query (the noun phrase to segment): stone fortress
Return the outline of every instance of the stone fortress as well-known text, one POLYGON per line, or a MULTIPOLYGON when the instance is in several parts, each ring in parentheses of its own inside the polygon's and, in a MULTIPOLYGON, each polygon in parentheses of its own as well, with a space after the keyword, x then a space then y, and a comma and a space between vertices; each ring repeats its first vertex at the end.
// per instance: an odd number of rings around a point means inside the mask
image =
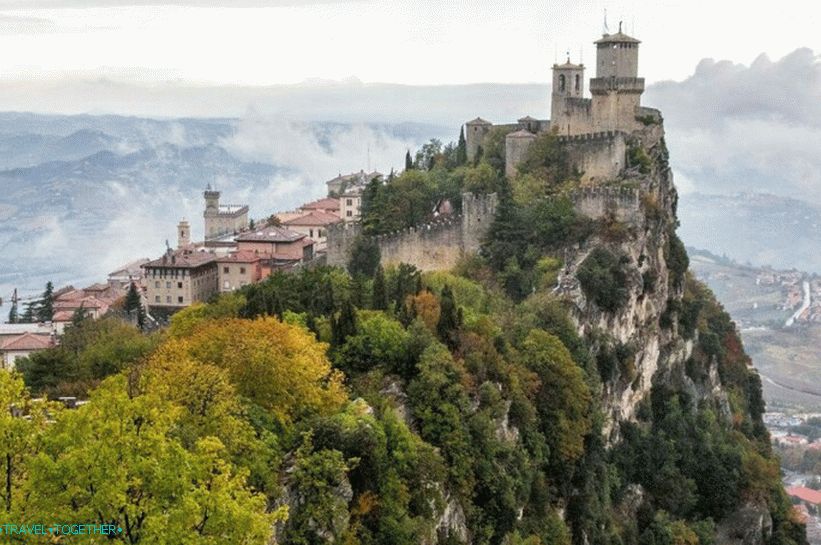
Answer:
POLYGON ((582 182, 589 183, 614 177, 624 167, 628 136, 634 131, 642 128, 646 120, 660 120, 658 110, 641 107, 640 99, 644 89, 644 79, 638 76, 638 52, 640 41, 623 33, 620 26, 616 34, 604 34, 596 43, 596 77, 590 79, 590 91, 592 98, 584 98, 585 86, 584 65, 571 63, 569 57, 564 64, 553 64, 551 104, 552 120, 542 120, 527 116, 511 124, 496 125, 479 117, 465 124, 468 161, 473 161, 482 153, 486 138, 494 130, 506 131, 505 142, 506 173, 510 178, 516 174, 516 167, 524 158, 530 145, 541 133, 554 132, 562 142, 566 142, 571 162, 582 175, 582 182))
POLYGON ((205 240, 217 239, 226 235, 231 235, 246 230, 249 225, 249 207, 244 205, 220 204, 221 193, 213 188, 209 184, 204 192, 206 206, 203 214, 205 226, 205 240))
MULTIPOLYGON (((620 25, 618 33, 604 35, 597 42, 596 77, 590 80, 591 98, 584 98, 584 65, 568 62, 554 65, 551 104, 553 120, 540 120, 527 115, 514 124, 495 125, 481 118, 465 123, 468 162, 480 159, 486 139, 494 131, 505 133, 505 174, 512 179, 531 144, 542 134, 552 132, 558 136, 572 165, 581 174, 581 188, 566 194, 579 213, 594 219, 613 213, 618 220, 631 224, 640 217, 641 197, 639 188, 610 187, 601 183, 616 179, 628 169, 627 156, 631 146, 640 143, 649 148, 664 138, 660 111, 640 106, 640 99, 644 89, 644 79, 638 77, 638 40, 623 33, 620 25)), ((479 251, 480 244, 495 215, 497 195, 462 195, 462 213, 454 216, 441 216, 429 223, 374 237, 380 247, 382 265, 395 265, 402 262, 413 264, 422 270, 448 269, 456 265, 462 255, 479 251)), ((356 221, 332 226, 328 231, 327 264, 343 266, 347 264, 353 242, 362 232, 362 225, 356 221)))

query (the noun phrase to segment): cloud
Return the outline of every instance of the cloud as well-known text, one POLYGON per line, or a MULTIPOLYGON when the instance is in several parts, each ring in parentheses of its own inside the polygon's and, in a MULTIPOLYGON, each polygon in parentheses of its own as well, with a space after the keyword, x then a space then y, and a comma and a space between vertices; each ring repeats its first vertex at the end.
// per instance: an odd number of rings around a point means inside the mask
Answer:
POLYGON ((653 85, 647 91, 644 103, 659 107, 663 111, 673 166, 690 184, 694 190, 706 193, 727 194, 743 191, 769 192, 821 204, 821 156, 818 152, 821 138, 821 59, 809 49, 801 48, 774 62, 762 55, 748 66, 707 59, 701 61, 692 76, 681 82, 664 82, 653 85))

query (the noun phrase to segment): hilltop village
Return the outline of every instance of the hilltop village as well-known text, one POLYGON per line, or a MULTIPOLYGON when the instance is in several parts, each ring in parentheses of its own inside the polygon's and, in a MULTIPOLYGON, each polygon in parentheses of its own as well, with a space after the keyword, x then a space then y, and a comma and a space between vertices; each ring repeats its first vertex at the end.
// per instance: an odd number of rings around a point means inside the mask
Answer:
MULTIPOLYGON (((336 175, 325 183, 327 196, 266 218, 251 220, 249 205, 224 203, 222 192, 208 184, 204 191, 203 230, 205 240, 192 241, 190 221, 183 219, 178 223, 176 245, 166 242, 166 250, 159 257, 138 259, 109 274, 107 282, 79 289, 69 286, 53 291, 54 312, 47 324, 5 324, 2 330, 6 338, 0 350, 10 368, 14 359, 55 343, 63 328, 80 312, 96 317, 122 308, 122 300, 132 285, 137 288, 148 324, 163 325, 174 312, 222 293, 231 292, 266 279, 274 271, 293 271, 317 265, 346 265, 354 241, 363 233, 360 219, 364 191, 374 179, 386 184, 389 178, 376 171, 336 175)), ((588 81, 592 98, 585 98, 585 66, 570 61, 552 66, 551 120, 524 116, 514 123, 494 124, 479 117, 463 124, 461 142, 468 164, 478 164, 494 142, 501 140, 506 174, 511 179, 539 135, 552 134, 559 138, 584 190, 571 196, 581 211, 594 218, 616 209, 625 220, 638 212, 639 199, 637 190, 608 187, 606 181, 638 173, 647 157, 634 157, 639 145, 649 149, 664 138, 659 110, 640 106, 645 80, 637 76, 639 41, 620 30, 597 39, 596 75, 588 81)), ((424 224, 379 236, 384 264, 412 263, 422 270, 449 269, 464 255, 477 252, 497 206, 496 195, 462 194, 460 204, 444 199, 432 204, 424 224)))

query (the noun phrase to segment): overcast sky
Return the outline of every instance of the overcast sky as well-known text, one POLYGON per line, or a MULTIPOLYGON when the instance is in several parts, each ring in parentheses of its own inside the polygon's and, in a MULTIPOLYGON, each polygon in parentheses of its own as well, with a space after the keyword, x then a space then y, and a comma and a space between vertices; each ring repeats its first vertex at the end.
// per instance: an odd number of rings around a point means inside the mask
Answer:
POLYGON ((39 81, 56 78, 91 79, 102 77, 141 83, 174 81, 187 84, 252 86, 302 82, 314 78, 336 80, 354 77, 362 81, 413 84, 455 84, 485 82, 524 83, 548 82, 550 65, 569 49, 574 60, 582 56, 588 64, 594 56, 592 41, 601 35, 605 8, 612 32, 623 18, 625 30, 643 41, 639 70, 650 82, 687 77, 701 58, 727 59, 748 64, 762 52, 777 59, 801 46, 821 51, 821 3, 786 0, 779 2, 672 0, 480 0, 453 2, 426 0, 269 0, 179 0, 164 3, 139 0, 0 0, 0 77, 10 80, 39 81))

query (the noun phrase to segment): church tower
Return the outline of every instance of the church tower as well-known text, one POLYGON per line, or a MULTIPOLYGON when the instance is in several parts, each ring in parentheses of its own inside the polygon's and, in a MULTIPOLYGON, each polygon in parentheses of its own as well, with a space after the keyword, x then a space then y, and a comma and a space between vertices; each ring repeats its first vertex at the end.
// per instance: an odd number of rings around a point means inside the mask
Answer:
POLYGON ((177 229, 178 238, 177 241, 177 245, 178 249, 185 248, 191 244, 190 227, 189 223, 184 217, 179 223, 177 229))
POLYGON ((594 131, 604 131, 617 130, 630 131, 637 127, 636 118, 640 104, 640 97, 644 90, 644 79, 638 77, 638 50, 640 41, 623 33, 620 24, 618 33, 605 35, 595 42, 597 51, 596 68, 596 77, 590 80, 590 90, 592 95, 593 125, 594 131))
POLYGON ((551 129, 557 130, 558 134, 575 134, 583 131, 585 127, 577 126, 580 120, 584 125, 584 116, 577 115, 577 110, 586 108, 582 99, 584 95, 584 64, 572 64, 568 55, 567 61, 562 65, 554 64, 552 68, 553 72, 553 77, 551 103, 551 129))

